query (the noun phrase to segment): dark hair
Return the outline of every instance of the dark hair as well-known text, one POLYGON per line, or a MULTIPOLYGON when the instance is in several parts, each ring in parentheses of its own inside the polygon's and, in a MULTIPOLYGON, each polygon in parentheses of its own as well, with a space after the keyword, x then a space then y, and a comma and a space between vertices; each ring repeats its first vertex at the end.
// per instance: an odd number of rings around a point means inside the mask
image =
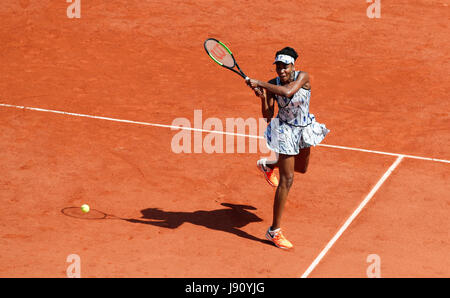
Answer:
POLYGON ((289 47, 285 47, 276 53, 275 57, 281 54, 288 55, 294 58, 295 61, 298 57, 298 55, 297 53, 293 48, 289 47))

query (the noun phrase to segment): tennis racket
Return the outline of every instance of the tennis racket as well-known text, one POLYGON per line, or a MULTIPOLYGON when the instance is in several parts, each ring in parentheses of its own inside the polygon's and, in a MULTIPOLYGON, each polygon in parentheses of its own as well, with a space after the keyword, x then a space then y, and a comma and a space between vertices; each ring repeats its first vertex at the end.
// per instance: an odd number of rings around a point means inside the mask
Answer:
MULTIPOLYGON (((237 63, 235 57, 227 46, 223 43, 218 40, 213 38, 208 38, 204 43, 204 47, 207 53, 212 59, 215 62, 221 66, 234 72, 239 75, 247 81, 247 84, 250 79, 241 69, 237 63)), ((259 88, 255 88, 254 90, 258 96, 262 96, 263 92, 259 88)))
POLYGON ((239 75, 246 80, 250 79, 248 78, 240 68, 235 59, 232 53, 226 45, 218 40, 213 38, 208 38, 204 43, 204 47, 207 53, 212 59, 215 62, 221 66, 234 72, 239 75))

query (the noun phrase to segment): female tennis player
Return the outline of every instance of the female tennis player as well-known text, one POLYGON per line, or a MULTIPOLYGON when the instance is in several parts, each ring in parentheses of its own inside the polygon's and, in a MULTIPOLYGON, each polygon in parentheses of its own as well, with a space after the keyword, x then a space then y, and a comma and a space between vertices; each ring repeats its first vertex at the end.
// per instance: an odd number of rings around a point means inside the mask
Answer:
POLYGON ((266 238, 271 241, 279 248, 288 249, 293 247, 292 243, 285 238, 281 231, 281 221, 282 215, 289 191, 293 183, 294 177, 294 172, 306 173, 308 166, 310 154, 310 147, 319 144, 325 137, 329 131, 326 126, 315 121, 314 115, 309 113, 309 108, 311 92, 311 86, 309 75, 305 72, 295 70, 295 62, 298 57, 297 51, 290 47, 286 47, 276 53, 275 60, 276 70, 278 77, 266 82, 248 78, 247 83, 261 100, 263 117, 270 121, 264 135, 269 148, 277 154, 277 160, 271 161, 264 159, 258 160, 257 165, 270 185, 277 187, 274 200, 273 213, 273 221, 266 233, 266 238), (274 119, 274 100, 278 103, 278 114, 274 119), (279 183, 274 171, 275 167, 279 169, 279 183))

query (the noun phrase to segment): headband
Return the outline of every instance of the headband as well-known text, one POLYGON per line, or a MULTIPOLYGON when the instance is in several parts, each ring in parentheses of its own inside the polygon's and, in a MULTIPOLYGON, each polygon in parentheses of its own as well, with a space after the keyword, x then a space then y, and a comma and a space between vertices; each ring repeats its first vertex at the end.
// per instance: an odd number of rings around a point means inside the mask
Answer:
POLYGON ((277 55, 275 60, 274 64, 278 62, 281 62, 285 64, 294 64, 295 60, 294 58, 288 55, 280 54, 281 55, 277 55))

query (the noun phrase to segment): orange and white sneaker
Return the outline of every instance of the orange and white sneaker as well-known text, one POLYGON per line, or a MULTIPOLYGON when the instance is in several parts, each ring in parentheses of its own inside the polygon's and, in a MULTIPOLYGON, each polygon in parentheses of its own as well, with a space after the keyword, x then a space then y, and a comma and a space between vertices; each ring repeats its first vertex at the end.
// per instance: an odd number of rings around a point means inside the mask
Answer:
POLYGON ((293 247, 293 244, 285 238, 281 231, 281 228, 277 229, 273 231, 269 228, 266 233, 266 238, 273 243, 279 248, 284 249, 289 249, 293 247))
POLYGON ((257 161, 257 166, 260 171, 262 171, 266 180, 271 186, 276 187, 278 186, 278 179, 275 173, 274 174, 274 170, 266 166, 266 159, 261 159, 257 161))

